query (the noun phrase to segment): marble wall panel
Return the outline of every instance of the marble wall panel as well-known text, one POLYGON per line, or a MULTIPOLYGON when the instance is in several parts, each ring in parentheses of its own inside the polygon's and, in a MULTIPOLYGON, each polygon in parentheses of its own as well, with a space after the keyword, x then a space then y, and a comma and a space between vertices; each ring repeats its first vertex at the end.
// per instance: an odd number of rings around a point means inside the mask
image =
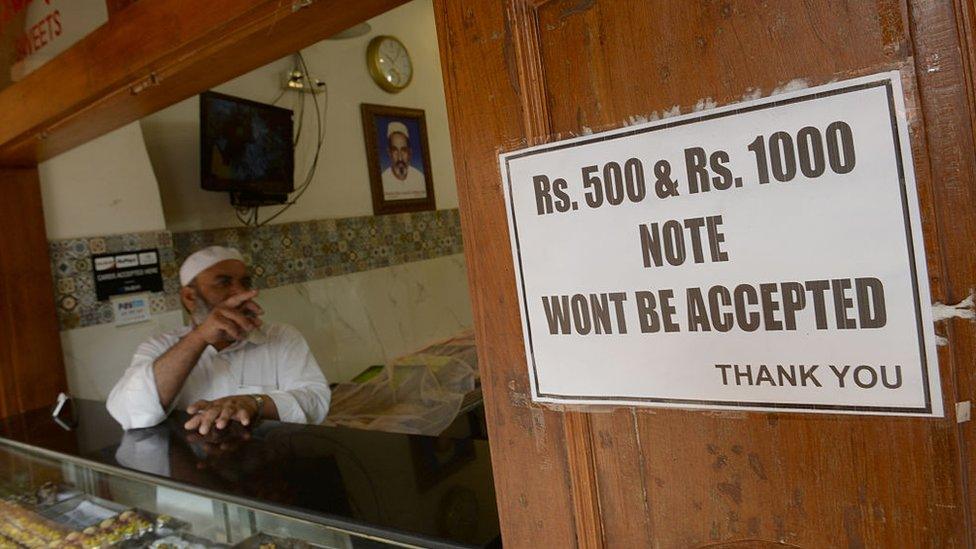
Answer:
POLYGON ((263 291, 257 299, 266 312, 265 318, 290 324, 300 329, 330 381, 347 381, 370 365, 384 364, 392 359, 453 335, 472 326, 472 315, 467 287, 464 255, 455 255, 409 263, 347 275, 320 279, 263 291))

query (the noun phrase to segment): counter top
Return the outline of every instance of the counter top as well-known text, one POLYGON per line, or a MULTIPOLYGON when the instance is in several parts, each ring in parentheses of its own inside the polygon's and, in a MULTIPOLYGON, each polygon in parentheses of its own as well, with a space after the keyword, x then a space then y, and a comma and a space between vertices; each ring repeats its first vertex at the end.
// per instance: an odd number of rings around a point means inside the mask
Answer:
POLYGON ((188 415, 179 411, 156 427, 124 432, 99 401, 74 400, 74 422, 57 423, 46 408, 0 420, 0 443, 60 459, 81 463, 103 471, 142 478, 154 483, 400 543, 433 547, 485 547, 501 545, 487 440, 433 437, 263 421, 248 431, 235 423, 229 429, 202 437, 182 429, 188 415))

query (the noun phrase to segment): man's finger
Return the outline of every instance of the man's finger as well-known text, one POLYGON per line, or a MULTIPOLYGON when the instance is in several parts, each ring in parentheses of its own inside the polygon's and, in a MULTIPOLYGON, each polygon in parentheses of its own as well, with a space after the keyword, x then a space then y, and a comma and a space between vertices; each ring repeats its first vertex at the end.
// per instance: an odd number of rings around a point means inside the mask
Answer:
POLYGON ((231 340, 240 340, 242 335, 239 327, 234 323, 229 320, 224 319, 224 317, 215 311, 213 320, 221 331, 231 340))
POLYGON ((259 316, 264 314, 264 311, 252 301, 248 301, 236 310, 240 312, 253 323, 255 327, 261 326, 263 322, 259 316))
POLYGON ((200 418, 200 422, 198 431, 200 434, 205 435, 210 431, 216 418, 220 412, 219 408, 212 407, 197 416, 200 418))
POLYGON ((243 425, 245 426, 250 425, 251 415, 245 408, 241 408, 234 414, 234 418, 243 425))
POLYGON ((252 299, 258 295, 258 290, 248 290, 248 291, 232 296, 221 303, 222 306, 232 308, 236 308, 245 302, 252 299))
POLYGON ((195 431, 200 428, 200 422, 203 418, 203 412, 198 412, 186 422, 183 426, 187 431, 195 431))
POLYGON ((230 406, 224 406, 221 411, 216 421, 216 428, 221 429, 225 428, 233 415, 234 417, 235 409, 230 406))
POLYGON ((262 307, 252 300, 250 300, 245 302, 242 306, 243 307, 257 315, 263 315, 265 312, 262 307))
POLYGON ((245 333, 253 330, 256 326, 251 320, 243 314, 235 310, 221 310, 220 315, 224 318, 234 323, 245 333))
POLYGON ((211 430, 213 426, 213 417, 207 418, 209 417, 200 416, 197 432, 203 435, 207 435, 211 430))
POLYGON ((215 312, 223 322, 227 322, 233 325, 235 329, 239 331, 240 336, 243 336, 255 328, 254 324, 246 317, 237 311, 227 310, 220 310, 215 312))
POLYGON ((194 415, 185 423, 184 428, 187 430, 194 431, 199 427, 200 419, 200 415, 194 415))

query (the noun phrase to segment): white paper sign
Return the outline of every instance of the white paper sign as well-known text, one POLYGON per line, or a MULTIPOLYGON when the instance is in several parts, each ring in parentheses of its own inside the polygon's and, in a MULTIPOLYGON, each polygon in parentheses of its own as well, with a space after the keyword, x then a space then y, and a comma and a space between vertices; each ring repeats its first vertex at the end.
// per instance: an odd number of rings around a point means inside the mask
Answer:
POLYGON ((890 72, 503 154, 500 158, 533 399, 540 402, 788 411, 942 416, 943 412, 924 249, 902 90, 898 73, 890 72))
POLYGON ((18 81, 39 68, 108 21, 107 6, 105 0, 46 0, 44 1, 1 3, 7 5, 0 5, 0 26, 3 26, 2 32, 15 34, 14 45, 16 61, 10 68, 11 80, 18 81), (12 21, 17 21, 19 13, 26 8, 22 23, 22 28, 18 28, 12 21))

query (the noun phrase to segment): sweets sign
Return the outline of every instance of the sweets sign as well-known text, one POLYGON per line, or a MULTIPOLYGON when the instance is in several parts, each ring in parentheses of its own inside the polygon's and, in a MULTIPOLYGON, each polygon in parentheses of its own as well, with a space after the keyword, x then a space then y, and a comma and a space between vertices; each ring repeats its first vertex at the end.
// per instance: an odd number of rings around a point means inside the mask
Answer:
POLYGON ((939 416, 943 413, 925 259, 902 91, 898 72, 890 72, 500 155, 533 399, 539 402, 939 416))
POLYGON ((0 75, 0 86, 20 80, 65 50, 108 21, 106 0, 0 0, 0 35, 13 35, 13 63, 9 68, 9 73, 0 75))

